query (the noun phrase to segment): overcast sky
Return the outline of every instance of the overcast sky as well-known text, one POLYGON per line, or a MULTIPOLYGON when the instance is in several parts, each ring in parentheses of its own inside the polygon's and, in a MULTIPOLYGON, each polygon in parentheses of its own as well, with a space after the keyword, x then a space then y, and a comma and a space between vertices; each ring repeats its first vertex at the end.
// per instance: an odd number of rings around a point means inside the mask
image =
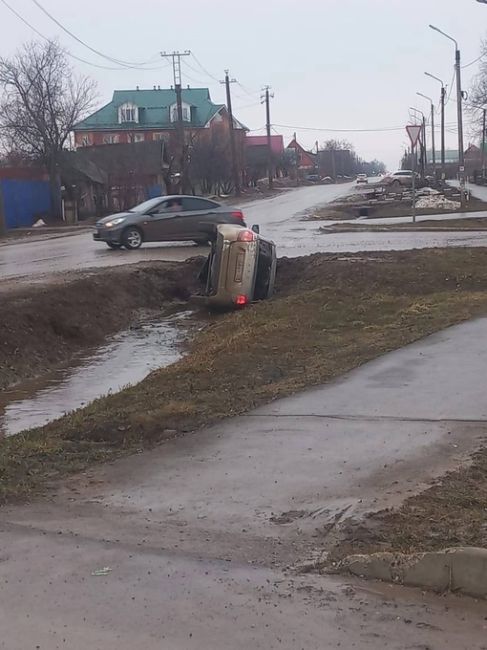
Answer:
MULTIPOLYGON (((440 86, 422 74, 427 70, 450 84, 453 72, 454 44, 428 28, 429 22, 436 25, 459 40, 464 65, 479 56, 481 39, 487 34, 487 6, 471 0, 258 0, 234 3, 227 0, 145 0, 141 3, 122 0, 88 0, 73 2, 62 0, 38 0, 58 21, 92 47, 114 58, 132 62, 154 60, 154 67, 165 64, 157 57, 160 50, 190 49, 208 72, 203 71, 193 57, 188 57, 183 67, 183 84, 209 87, 213 101, 224 103, 224 89, 218 83, 226 67, 244 87, 233 84, 235 115, 252 130, 261 128, 265 123, 264 107, 259 104, 260 89, 265 84, 270 84, 275 95, 272 104, 272 120, 275 130, 285 136, 286 144, 295 130, 303 145, 310 147, 331 137, 345 138, 351 141, 360 155, 367 159, 376 157, 385 161, 390 170, 397 167, 406 138, 404 130, 366 133, 335 133, 301 128, 332 129, 372 129, 401 127, 408 122, 408 106, 415 106, 427 112, 429 103, 415 95, 417 90, 438 100, 440 86)), ((172 84, 172 68, 105 70, 73 61, 77 70, 98 80, 100 105, 110 100, 113 89, 160 86, 167 87, 172 84)), ((5 0, 46 37, 57 37, 73 54, 100 65, 113 65, 75 41, 37 8, 32 0, 5 0)), ((24 41, 38 37, 0 2, 1 56, 10 55, 24 41)), ((477 63, 463 70, 463 86, 467 91, 478 68, 477 63)), ((447 110, 447 120, 453 132, 456 118, 455 105, 451 100, 447 110)), ((448 134, 447 145, 456 148, 455 132, 448 134)))

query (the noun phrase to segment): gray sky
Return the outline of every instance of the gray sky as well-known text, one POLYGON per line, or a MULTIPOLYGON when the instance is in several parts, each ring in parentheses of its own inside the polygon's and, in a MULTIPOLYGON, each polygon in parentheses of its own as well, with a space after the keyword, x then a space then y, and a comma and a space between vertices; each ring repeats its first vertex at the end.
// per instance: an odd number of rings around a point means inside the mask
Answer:
MULTIPOLYGON (((64 0, 39 0, 60 22, 91 46, 115 58, 127 61, 146 61, 153 58, 156 66, 163 65, 157 56, 161 50, 190 49, 211 75, 220 80, 226 67, 250 93, 233 84, 235 115, 251 129, 263 127, 265 120, 264 107, 258 103, 262 84, 270 84, 275 95, 272 105, 272 122, 277 125, 331 129, 367 129, 400 127, 408 122, 408 106, 415 106, 427 112, 429 103, 414 94, 420 91, 438 100, 440 86, 423 75, 426 69, 450 84, 453 72, 454 44, 428 28, 428 23, 434 23, 459 41, 464 65, 479 56, 480 41, 487 34, 487 6, 472 0, 291 0, 250 0, 238 3, 221 0, 145 0, 139 3, 125 0, 90 0, 71 2, 64 0)), ((396 168, 406 139, 405 131, 365 133, 335 133, 274 126, 277 131, 285 135, 286 144, 295 129, 300 140, 307 148, 332 136, 351 140, 360 156, 368 159, 377 157, 385 161, 390 170, 396 168)), ((160 86, 167 87, 172 83, 172 68, 152 70, 103 70, 75 62, 78 70, 97 79, 101 104, 109 100, 114 89, 160 86)), ((102 65, 112 65, 72 39, 39 10, 31 0, 6 0, 45 36, 56 37, 77 56, 102 65)), ((34 37, 33 32, 0 3, 1 55, 9 55, 24 41, 34 37)), ((224 89, 201 69, 194 58, 188 58, 189 67, 183 65, 183 83, 195 86, 209 86, 213 101, 224 102, 224 89)), ((452 100, 448 105, 446 122, 452 124, 447 144, 456 149, 455 105, 452 100)), ((463 70, 463 86, 467 91, 478 68, 477 63, 463 70)))

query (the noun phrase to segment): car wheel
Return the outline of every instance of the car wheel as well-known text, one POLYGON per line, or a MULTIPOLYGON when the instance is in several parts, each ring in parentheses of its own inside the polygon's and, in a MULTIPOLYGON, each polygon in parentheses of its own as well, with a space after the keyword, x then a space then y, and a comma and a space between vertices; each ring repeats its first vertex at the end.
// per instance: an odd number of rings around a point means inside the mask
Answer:
POLYGON ((122 239, 123 245, 126 249, 131 250, 139 248, 143 242, 143 238, 142 233, 140 229, 134 226, 129 226, 123 231, 122 235, 122 239))
POLYGON ((396 179, 396 180, 393 181, 392 185, 397 188, 398 187, 400 187, 401 183, 400 181, 396 179))
POLYGON ((122 248, 122 244, 117 243, 113 242, 106 242, 107 245, 110 249, 117 250, 121 248, 122 248))

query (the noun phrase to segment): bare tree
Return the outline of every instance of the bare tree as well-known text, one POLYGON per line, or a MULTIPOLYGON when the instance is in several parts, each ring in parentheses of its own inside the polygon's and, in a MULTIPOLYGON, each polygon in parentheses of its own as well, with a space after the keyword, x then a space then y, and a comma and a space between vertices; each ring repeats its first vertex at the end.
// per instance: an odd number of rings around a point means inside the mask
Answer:
POLYGON ((353 145, 347 140, 343 140, 329 139, 323 143, 322 150, 346 150, 353 151, 354 149, 353 145))
POLYGON ((0 136, 9 149, 41 161, 49 172, 52 212, 53 217, 59 217, 61 213, 59 170, 60 154, 66 144, 75 124, 92 108, 96 94, 96 83, 85 77, 76 77, 68 61, 66 53, 57 41, 25 43, 12 58, 0 58, 0 88, 4 91, 0 103, 0 136))

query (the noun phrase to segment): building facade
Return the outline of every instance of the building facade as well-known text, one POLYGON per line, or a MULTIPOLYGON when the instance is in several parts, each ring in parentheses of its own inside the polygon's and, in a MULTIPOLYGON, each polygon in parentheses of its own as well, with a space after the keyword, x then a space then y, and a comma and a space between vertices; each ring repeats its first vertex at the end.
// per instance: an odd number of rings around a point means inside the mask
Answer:
MULTIPOLYGON (((76 148, 89 146, 164 140, 168 146, 175 140, 178 116, 177 111, 176 94, 174 89, 155 88, 151 90, 114 90, 112 101, 79 123, 74 128, 74 139, 76 148)), ((225 105, 212 103, 208 88, 192 88, 182 89, 182 105, 183 127, 186 134, 207 136, 217 131, 229 131, 229 116, 225 105)), ((246 128, 234 118, 237 146, 243 150, 243 141, 245 137, 246 128)))

